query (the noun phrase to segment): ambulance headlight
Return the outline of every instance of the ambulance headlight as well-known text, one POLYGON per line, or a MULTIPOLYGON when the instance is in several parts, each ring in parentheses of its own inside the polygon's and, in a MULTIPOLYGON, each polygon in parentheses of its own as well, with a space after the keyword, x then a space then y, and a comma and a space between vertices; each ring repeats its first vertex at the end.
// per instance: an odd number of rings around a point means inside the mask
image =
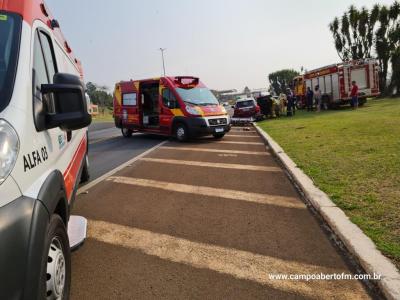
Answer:
POLYGON ((11 172, 15 164, 18 155, 19 149, 19 139, 17 134, 12 126, 4 120, 0 119, 0 185, 3 183, 11 172))
POLYGON ((190 105, 186 105, 186 107, 185 108, 188 113, 192 115, 201 115, 201 114, 198 109, 194 106, 190 105))

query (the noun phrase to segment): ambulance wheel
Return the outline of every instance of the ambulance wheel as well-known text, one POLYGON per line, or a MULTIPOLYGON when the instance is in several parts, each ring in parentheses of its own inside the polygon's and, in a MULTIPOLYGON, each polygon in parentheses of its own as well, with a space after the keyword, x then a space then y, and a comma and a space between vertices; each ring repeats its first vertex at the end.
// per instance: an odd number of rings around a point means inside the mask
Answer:
POLYGON ((189 136, 189 133, 186 125, 182 123, 178 123, 175 127, 175 135, 176 139, 180 142, 184 142, 188 140, 189 136))
POLYGON ((84 183, 89 181, 90 177, 89 168, 89 161, 88 154, 86 154, 85 157, 84 165, 82 171, 81 176, 80 183, 84 183))
POLYGON ((123 128, 121 129, 123 137, 128 138, 132 136, 133 132, 131 129, 125 128, 123 128))
POLYGON ((71 279, 71 262, 69 240, 65 225, 59 215, 53 214, 49 224, 45 242, 45 246, 43 256, 43 263, 41 276, 42 280, 41 285, 41 292, 40 299, 46 299, 50 300, 55 299, 69 299, 71 279))
POLYGON ((224 137, 225 133, 221 133, 223 134, 213 134, 214 138, 217 139, 222 139, 224 137))

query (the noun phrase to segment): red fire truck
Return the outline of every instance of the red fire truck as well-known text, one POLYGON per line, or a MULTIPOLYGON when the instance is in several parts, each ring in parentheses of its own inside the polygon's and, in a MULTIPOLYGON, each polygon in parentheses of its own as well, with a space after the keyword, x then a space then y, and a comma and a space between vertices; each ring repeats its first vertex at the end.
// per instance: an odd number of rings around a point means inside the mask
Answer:
POLYGON ((207 87, 198 78, 189 76, 178 76, 176 77, 164 77, 151 79, 120 82, 116 84, 114 94, 114 117, 115 125, 121 129, 124 137, 130 137, 136 131, 163 135, 174 136, 180 141, 184 141, 191 137, 207 135, 212 135, 216 138, 222 138, 230 129, 230 118, 226 111, 207 87))
POLYGON ((380 95, 379 86, 379 74, 378 76, 379 68, 375 59, 358 60, 336 64, 324 67, 307 72, 302 76, 294 78, 294 90, 298 100, 299 107, 305 106, 305 95, 307 86, 314 90, 315 86, 319 85, 323 98, 322 100, 331 107, 350 103, 351 82, 355 80, 359 88, 359 97, 360 105, 364 104, 367 98, 380 95))

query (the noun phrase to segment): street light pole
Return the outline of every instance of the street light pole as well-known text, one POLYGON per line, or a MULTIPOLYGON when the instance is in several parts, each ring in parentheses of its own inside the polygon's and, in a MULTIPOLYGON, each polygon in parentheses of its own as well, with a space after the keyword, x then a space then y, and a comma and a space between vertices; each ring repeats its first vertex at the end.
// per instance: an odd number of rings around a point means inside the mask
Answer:
POLYGON ((160 52, 161 50, 162 59, 163 67, 163 71, 164 77, 166 76, 165 67, 164 52, 166 49, 167 48, 159 48, 160 52))

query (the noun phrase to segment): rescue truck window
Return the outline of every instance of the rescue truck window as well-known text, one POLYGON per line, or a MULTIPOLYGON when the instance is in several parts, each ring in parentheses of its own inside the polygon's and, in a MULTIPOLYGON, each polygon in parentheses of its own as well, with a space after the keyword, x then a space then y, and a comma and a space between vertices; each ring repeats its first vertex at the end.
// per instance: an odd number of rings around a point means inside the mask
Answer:
POLYGON ((52 44, 49 36, 45 34, 42 32, 40 32, 40 36, 46 64, 50 83, 52 83, 54 75, 57 73, 57 66, 55 60, 54 52, 52 48, 52 44))
POLYGON ((17 69, 19 50, 21 27, 22 21, 21 17, 15 14, 0 12, 0 111, 2 111, 10 102, 14 86, 15 74, 17 69))
MULTIPOLYGON (((49 36, 41 31, 37 31, 35 35, 34 72, 34 78, 35 82, 34 86, 35 92, 34 96, 39 100, 42 100, 41 89, 41 84, 48 83, 52 83, 55 73, 57 73, 57 67, 55 62, 54 53, 52 46, 52 43, 49 36)), ((55 108, 54 97, 51 95, 49 95, 44 103, 44 107, 47 113, 56 113, 55 108)))
POLYGON ((126 93, 128 94, 123 94, 123 98, 122 101, 124 106, 136 106, 137 104, 137 94, 135 93, 126 93))
POLYGON ((164 106, 165 106, 171 109, 179 108, 179 105, 174 95, 170 89, 163 89, 162 94, 163 102, 164 106))
POLYGON ((34 98, 41 101, 42 99, 41 88, 41 84, 45 84, 49 83, 45 62, 42 51, 38 34, 36 31, 34 44, 33 65, 33 80, 34 86, 33 88, 34 98))

